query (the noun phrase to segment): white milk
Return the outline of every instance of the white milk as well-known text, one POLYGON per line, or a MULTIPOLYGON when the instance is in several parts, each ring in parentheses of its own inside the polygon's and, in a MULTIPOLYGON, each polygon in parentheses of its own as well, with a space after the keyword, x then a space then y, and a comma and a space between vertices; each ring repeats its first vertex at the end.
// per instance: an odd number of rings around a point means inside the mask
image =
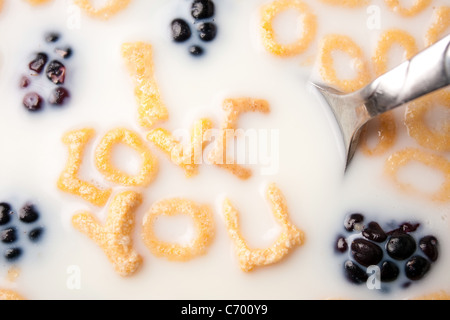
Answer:
MULTIPOLYGON (((205 45, 205 55, 200 58, 190 57, 187 44, 176 44, 171 41, 168 27, 172 19, 188 14, 187 7, 178 0, 133 1, 127 9, 105 22, 88 17, 69 1, 54 1, 36 9, 22 1, 8 0, 0 14, 0 149, 0 201, 9 201, 17 209, 27 200, 33 201, 41 211, 46 232, 42 242, 34 246, 24 245, 24 255, 16 264, 21 273, 13 282, 6 277, 11 264, 0 258, 0 288, 13 289, 29 299, 315 299, 331 298, 404 299, 440 290, 450 291, 449 222, 449 203, 436 204, 426 199, 405 194, 383 176, 383 163, 392 150, 383 156, 370 158, 359 152, 344 176, 344 159, 328 112, 311 91, 308 82, 311 76, 317 77, 313 65, 304 65, 316 57, 319 40, 325 33, 349 34, 363 49, 368 60, 382 30, 395 26, 411 32, 422 49, 426 29, 431 23, 431 7, 417 17, 410 19, 401 18, 389 11, 382 1, 371 1, 382 10, 381 30, 368 30, 366 8, 344 9, 305 0, 318 16, 318 34, 306 53, 293 58, 283 59, 269 55, 262 46, 258 32, 259 8, 266 0, 238 0, 216 1, 217 40, 205 45), (256 164, 247 165, 254 173, 248 181, 242 181, 225 171, 209 164, 201 165, 198 175, 190 179, 159 150, 152 143, 147 144, 158 160, 160 169, 156 179, 149 187, 131 189, 143 193, 144 201, 136 212, 135 247, 144 260, 141 269, 131 277, 123 278, 116 274, 102 250, 91 240, 71 226, 71 217, 79 211, 88 210, 104 221, 108 205, 98 208, 77 197, 58 190, 56 182, 67 161, 67 148, 61 141, 64 132, 89 126, 96 130, 95 139, 89 143, 81 177, 113 189, 115 194, 126 188, 109 183, 94 167, 93 150, 107 131, 120 126, 133 130, 145 139, 146 131, 138 125, 133 83, 126 69, 120 50, 123 42, 144 41, 152 44, 156 79, 171 118, 161 126, 173 132, 189 132, 194 121, 202 117, 210 117, 218 128, 223 120, 222 103, 225 98, 250 97, 268 100, 271 110, 270 114, 247 113, 239 119, 239 128, 260 130, 263 147, 273 148, 272 163, 265 162, 265 154, 258 155, 256 164), (342 232, 346 214, 358 211, 380 222, 418 220, 426 233, 435 235, 440 241, 440 258, 425 279, 405 289, 394 290, 388 294, 349 284, 342 274, 343 257, 333 253, 335 237, 342 232), (173 197, 184 197, 212 207, 216 231, 214 240, 205 255, 183 263, 155 257, 145 246, 141 237, 143 217, 154 202, 173 197), (239 209, 242 233, 251 247, 267 247, 277 238, 280 229, 274 220, 265 197, 265 187, 274 181, 286 197, 291 221, 306 232, 306 243, 277 264, 245 273, 240 270, 223 218, 222 203, 226 197, 239 209), (61 41, 72 45, 75 54, 68 62, 68 87, 72 94, 71 103, 59 110, 47 105, 41 113, 30 114, 20 105, 25 90, 19 90, 17 84, 28 63, 31 54, 42 49, 44 33, 55 30, 63 35, 61 41)), ((183 217, 160 220, 157 232, 163 240, 184 243, 193 237, 192 223, 183 217)), ((140 164, 133 152, 122 147, 118 156, 120 165, 132 170, 140 164)), ((417 144, 402 132, 394 150, 417 144)), ((295 35, 289 34, 291 22, 276 24, 288 41, 295 35)), ((425 178, 421 183, 433 185, 435 181, 425 178)), ((433 6, 443 5, 446 0, 435 0, 433 6)), ((413 170, 405 175, 412 178, 415 174, 413 170)), ((201 43, 193 38, 188 43, 201 43)), ((398 119, 400 131, 405 130, 398 119)))

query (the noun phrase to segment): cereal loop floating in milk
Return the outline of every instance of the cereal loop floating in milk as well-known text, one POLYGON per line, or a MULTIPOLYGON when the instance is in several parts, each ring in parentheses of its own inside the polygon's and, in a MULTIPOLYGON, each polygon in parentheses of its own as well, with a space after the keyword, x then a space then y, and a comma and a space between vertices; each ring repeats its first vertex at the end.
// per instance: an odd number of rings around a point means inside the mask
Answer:
POLYGON ((347 7, 351 8, 360 7, 368 4, 369 2, 369 0, 320 0, 321 2, 332 5, 347 7))
POLYGON ((14 291, 5 289, 0 289, 0 300, 5 301, 9 300, 12 301, 27 300, 21 296, 21 295, 14 291))
POLYGON ((105 225, 101 226, 92 213, 85 212, 73 216, 72 221, 73 226, 79 231, 85 234, 100 246, 114 267, 115 271, 122 276, 129 276, 136 272, 142 262, 142 258, 134 251, 133 246, 132 235, 135 223, 135 211, 142 201, 142 196, 138 193, 130 191, 126 191, 119 194, 114 197, 108 209, 108 213, 105 225))
POLYGON ((112 16, 126 8, 132 0, 108 0, 106 4, 102 8, 97 8, 92 5, 92 0, 74 0, 74 3, 87 12, 90 16, 102 19, 108 19, 112 16))
POLYGON ((153 180, 158 170, 158 163, 156 159, 152 154, 138 134, 123 128, 118 128, 110 131, 103 137, 96 149, 95 156, 95 162, 98 169, 109 181, 125 186, 139 186, 144 187, 149 185, 153 180), (123 144, 131 148, 137 152, 142 160, 139 174, 135 176, 131 175, 120 170, 113 165, 112 156, 112 152, 115 145, 120 143, 123 144))
POLYGON ((322 40, 320 47, 319 60, 321 65, 320 70, 321 75, 324 81, 335 86, 342 91, 347 92, 352 92, 357 90, 369 83, 371 78, 367 63, 365 60, 362 50, 350 37, 342 35, 333 34, 325 36, 322 40), (339 79, 336 72, 334 64, 333 53, 336 50, 341 51, 347 54, 355 61, 353 66, 357 74, 354 79, 339 79))
POLYGON ((450 162, 445 158, 432 153, 428 153, 415 148, 408 148, 395 153, 390 156, 386 162, 385 171, 389 177, 393 180, 400 189, 412 193, 429 197, 434 201, 445 202, 450 200, 450 162), (427 194, 418 190, 413 186, 407 183, 404 183, 398 180, 398 171, 412 161, 418 162, 430 168, 441 171, 445 180, 438 191, 432 194, 427 194))
POLYGON ((184 169, 186 177, 191 177, 198 173, 198 166, 202 161, 202 157, 206 139, 205 132, 213 127, 211 120, 205 118, 197 121, 194 125, 191 137, 191 142, 189 148, 184 149, 181 143, 174 138, 170 132, 164 129, 160 128, 150 131, 147 136, 147 139, 155 144, 159 148, 163 150, 171 159, 177 165, 184 169), (188 150, 185 153, 184 150, 188 150))
POLYGON ((450 92, 441 90, 410 103, 407 108, 405 120, 409 135, 417 141, 421 146, 432 149, 436 151, 450 151, 450 121, 444 121, 442 128, 434 129, 429 127, 426 122, 426 116, 429 111, 438 106, 442 106, 450 110, 450 92))
POLYGON ((433 23, 427 32, 426 38, 426 42, 427 46, 429 46, 438 41, 442 37, 450 32, 450 7, 440 7, 434 10, 434 19, 433 23))
POLYGON ((238 98, 234 99, 226 99, 223 104, 223 109, 226 114, 225 119, 223 122, 220 135, 216 140, 212 149, 208 154, 208 160, 212 163, 219 167, 226 169, 239 178, 244 180, 249 178, 252 174, 250 170, 239 165, 232 159, 227 156, 227 149, 228 141, 232 138, 229 133, 235 131, 237 127, 237 121, 242 113, 253 112, 270 113, 270 108, 268 103, 266 100, 262 100, 249 98, 238 98))
POLYGON ((225 221, 229 235, 233 241, 237 251, 240 267, 245 273, 251 271, 256 267, 267 266, 278 262, 284 258, 294 248, 303 244, 305 237, 304 232, 299 229, 289 221, 288 211, 285 199, 280 190, 273 184, 268 187, 267 196, 272 208, 273 215, 282 228, 281 233, 273 245, 265 249, 250 249, 240 233, 239 226, 239 214, 228 199, 225 200, 223 207, 225 217, 225 221))
POLYGON ((409 8, 405 8, 400 4, 400 0, 384 0, 386 4, 393 12, 397 13, 402 16, 407 17, 411 17, 416 15, 420 13, 424 10, 431 4, 432 0, 415 0, 414 4, 409 8))
POLYGON ((288 57, 297 55, 303 53, 310 45, 316 36, 317 28, 317 19, 307 4, 300 0, 276 0, 262 8, 262 37, 265 48, 272 54, 282 57, 288 57), (281 44, 276 41, 276 33, 273 27, 273 21, 280 13, 289 9, 296 9, 303 17, 303 32, 299 39, 296 42, 288 44, 281 44))
POLYGON ((57 182, 58 188, 63 191, 79 196, 85 200, 97 206, 101 206, 105 205, 112 192, 112 189, 103 190, 88 182, 80 180, 77 176, 81 166, 86 145, 95 133, 93 129, 88 128, 69 132, 63 136, 63 142, 68 146, 69 154, 67 163, 57 182))
POLYGON ((194 202, 189 200, 176 198, 161 201, 153 205, 150 210, 144 218, 143 227, 143 240, 151 252, 157 256, 164 257, 173 261, 185 261, 190 260, 198 256, 205 254, 207 248, 211 243, 214 236, 214 222, 211 209, 207 206, 203 205, 199 205, 194 202), (154 232, 154 224, 159 216, 173 216, 179 214, 183 214, 187 215, 193 220, 196 232, 196 237, 188 245, 174 244, 158 240, 154 232))
POLYGON ((168 112, 165 106, 162 102, 158 86, 154 77, 152 53, 152 49, 151 45, 143 42, 138 42, 134 43, 122 44, 122 54, 129 72, 135 83, 135 94, 139 106, 138 111, 138 124, 144 128, 149 129, 159 121, 166 121, 169 117, 168 112))

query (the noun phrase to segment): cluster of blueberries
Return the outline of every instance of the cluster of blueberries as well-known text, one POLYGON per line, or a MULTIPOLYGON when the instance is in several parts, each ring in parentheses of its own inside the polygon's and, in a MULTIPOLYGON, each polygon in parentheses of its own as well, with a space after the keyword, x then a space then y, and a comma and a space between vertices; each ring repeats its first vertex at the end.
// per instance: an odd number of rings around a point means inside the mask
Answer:
MULTIPOLYGON (((178 43, 183 43, 192 38, 191 24, 198 34, 198 38, 203 42, 209 42, 215 39, 217 34, 217 28, 213 18, 215 14, 215 6, 213 0, 193 0, 191 6, 191 16, 194 22, 190 23, 182 18, 175 18, 171 23, 171 34, 174 41, 178 43)), ((188 51, 194 56, 201 56, 204 52, 204 48, 200 45, 196 44, 191 44, 188 51)))
POLYGON ((403 278, 407 280, 400 285, 405 288, 415 281, 421 280, 429 271, 432 263, 436 262, 438 258, 438 241, 433 235, 426 235, 417 240, 413 235, 421 225, 417 223, 404 223, 390 231, 386 232, 377 222, 372 221, 367 224, 364 223, 364 215, 356 213, 346 217, 344 224, 345 230, 349 233, 347 237, 342 235, 338 236, 335 246, 336 251, 341 254, 348 253, 349 258, 344 263, 344 272, 347 279, 351 282, 357 284, 367 283, 369 276, 366 270, 372 266, 377 266, 380 271, 380 277, 381 283, 390 283, 403 278))

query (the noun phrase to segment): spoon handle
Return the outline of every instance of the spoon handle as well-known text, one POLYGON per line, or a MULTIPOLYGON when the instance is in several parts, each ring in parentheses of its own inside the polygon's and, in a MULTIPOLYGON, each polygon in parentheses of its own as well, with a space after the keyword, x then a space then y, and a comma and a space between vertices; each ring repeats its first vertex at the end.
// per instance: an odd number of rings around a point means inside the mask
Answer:
POLYGON ((427 94, 449 85, 450 83, 450 34, 445 37, 431 46, 422 51, 414 57, 376 79, 359 93, 365 101, 366 99, 366 108, 371 117, 374 117, 427 94))

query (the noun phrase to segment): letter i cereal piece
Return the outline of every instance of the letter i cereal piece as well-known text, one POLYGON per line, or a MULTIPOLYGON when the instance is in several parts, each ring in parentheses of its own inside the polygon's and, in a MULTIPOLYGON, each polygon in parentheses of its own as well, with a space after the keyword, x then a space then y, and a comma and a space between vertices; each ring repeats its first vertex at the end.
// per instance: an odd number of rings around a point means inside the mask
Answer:
POLYGON ((154 77, 152 54, 152 49, 151 45, 143 42, 138 42, 134 43, 127 43, 122 45, 122 55, 125 60, 127 68, 135 83, 135 93, 138 103, 138 124, 144 128, 149 129, 159 121, 166 121, 168 118, 168 112, 165 106, 162 102, 158 86, 154 77))
POLYGON ((69 154, 67 163, 57 182, 58 188, 63 191, 79 196, 85 200, 97 206, 101 206, 105 205, 113 190, 109 189, 103 190, 88 182, 82 180, 77 177, 83 158, 84 150, 87 143, 91 139, 95 132, 93 129, 87 128, 81 130, 73 131, 66 133, 63 137, 63 142, 68 146, 69 154))
POLYGON ((267 189, 267 196, 272 208, 272 211, 277 221, 282 227, 281 233, 273 245, 265 249, 250 249, 240 233, 238 220, 239 216, 238 212, 231 203, 230 200, 226 199, 223 206, 226 224, 229 235, 234 242, 239 260, 240 268, 245 272, 252 271, 255 267, 259 267, 273 264, 278 262, 283 259, 286 255, 296 247, 303 244, 305 237, 304 232, 299 229, 289 221, 287 205, 285 200, 280 190, 273 184, 267 189))
POLYGON ((114 197, 109 207, 106 223, 103 227, 100 224, 91 213, 86 212, 75 215, 72 219, 72 223, 75 228, 86 235, 97 243, 103 250, 114 267, 115 271, 122 276, 129 276, 136 272, 142 262, 142 258, 134 251, 132 238, 132 234, 135 224, 134 213, 136 209, 142 202, 142 196, 138 193, 130 191, 126 191, 119 194, 114 197))

